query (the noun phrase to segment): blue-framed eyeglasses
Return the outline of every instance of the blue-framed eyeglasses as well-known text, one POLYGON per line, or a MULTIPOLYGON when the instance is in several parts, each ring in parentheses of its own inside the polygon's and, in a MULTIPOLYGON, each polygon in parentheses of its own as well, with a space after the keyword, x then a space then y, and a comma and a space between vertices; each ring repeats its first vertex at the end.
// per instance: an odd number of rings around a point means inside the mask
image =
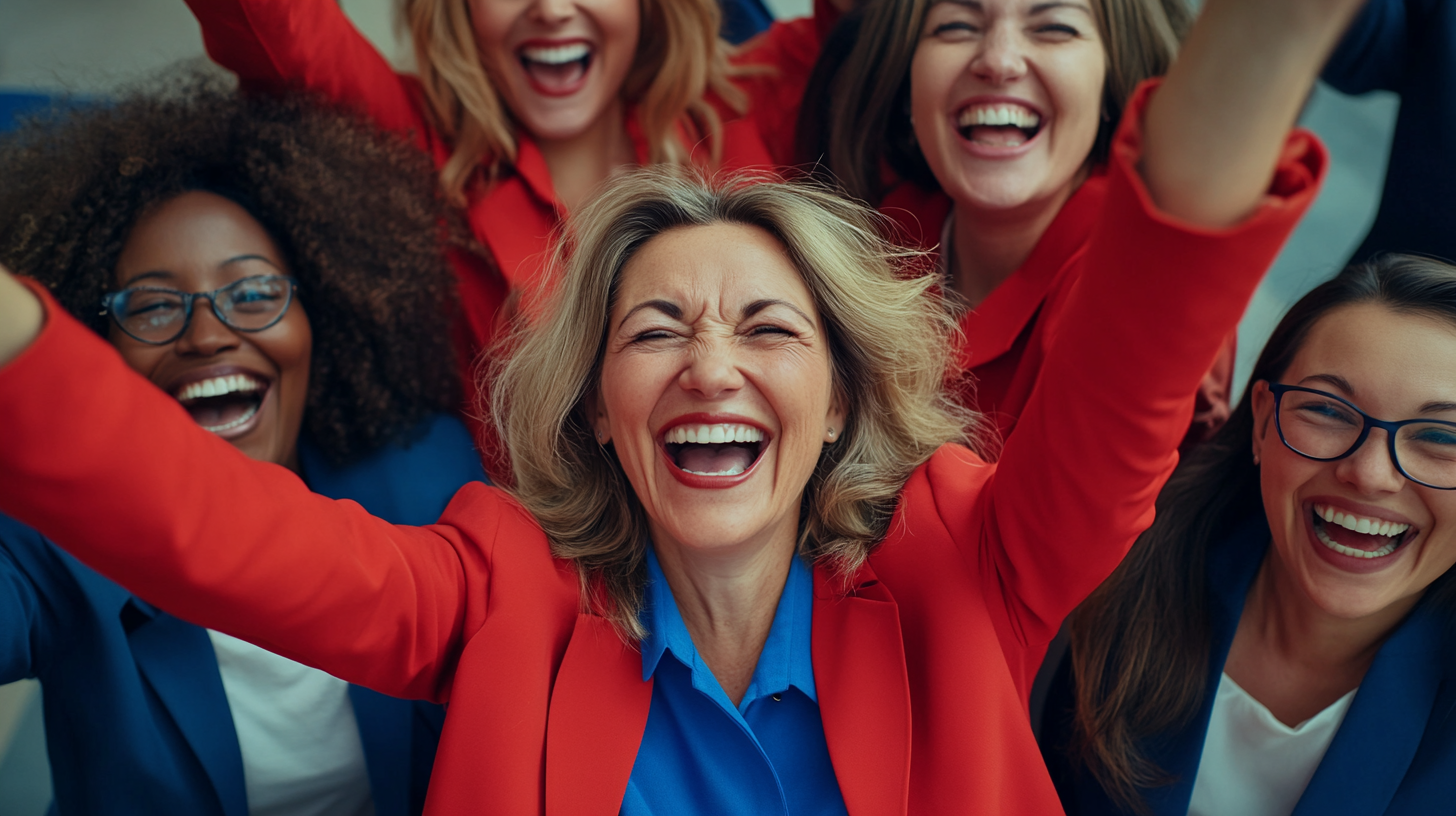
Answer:
POLYGON ((244 278, 209 292, 190 293, 167 288, 143 286, 131 287, 105 295, 102 300, 102 314, 109 314, 113 322, 130 337, 147 344, 160 345, 172 342, 183 335, 190 324, 196 299, 207 299, 216 318, 236 331, 255 332, 267 329, 282 319, 291 304, 297 282, 285 275, 259 275, 244 278))
POLYGON ((1423 486, 1446 490, 1456 489, 1456 422, 1428 419, 1389 421, 1375 419, 1347 400, 1334 394, 1300 386, 1266 383, 1275 398, 1276 427, 1284 446, 1305 457, 1317 461, 1336 461, 1350 456, 1366 442, 1373 427, 1385 431, 1391 462, 1404 477, 1423 486))

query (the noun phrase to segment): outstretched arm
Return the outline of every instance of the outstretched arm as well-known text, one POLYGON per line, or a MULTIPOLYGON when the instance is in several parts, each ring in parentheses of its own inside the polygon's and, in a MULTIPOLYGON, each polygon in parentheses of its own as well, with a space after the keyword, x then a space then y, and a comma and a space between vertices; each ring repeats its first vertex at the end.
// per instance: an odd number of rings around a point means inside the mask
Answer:
MULTIPOLYGON (((1145 85, 1134 95, 1112 149, 1107 199, 1034 392, 975 511, 967 514, 962 542, 973 543, 978 573, 997 613, 1003 643, 1026 684, 1063 617, 1114 569, 1138 533, 1151 523, 1154 498, 1176 462, 1176 447, 1187 426, 1197 385, 1289 234, 1314 197, 1326 162, 1317 140, 1289 130, 1323 60, 1358 3, 1353 0, 1210 0, 1183 54, 1162 86, 1145 85)), ((945 467, 942 482, 948 485, 954 470, 945 467)))
POLYGON ((1234 225, 1252 213, 1268 189, 1287 137, 1324 63, 1364 0, 1208 0, 1160 91, 1147 108, 1141 172, 1152 199, 1165 214, 1205 227, 1220 228, 1234 225))

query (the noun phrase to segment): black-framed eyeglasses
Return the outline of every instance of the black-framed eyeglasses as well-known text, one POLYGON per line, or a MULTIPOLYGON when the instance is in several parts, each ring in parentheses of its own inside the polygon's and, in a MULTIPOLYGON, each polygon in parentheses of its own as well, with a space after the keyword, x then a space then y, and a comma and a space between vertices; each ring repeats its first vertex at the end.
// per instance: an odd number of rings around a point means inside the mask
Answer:
POLYGON ((1276 427, 1284 446, 1305 457, 1317 461, 1336 461, 1350 456, 1366 442, 1373 427, 1385 431, 1392 464, 1406 478, 1424 486, 1446 490, 1456 489, 1456 422, 1428 419, 1389 421, 1375 419, 1347 400, 1334 394, 1300 386, 1266 383, 1275 398, 1276 427))
POLYGON ((109 314, 113 322, 130 337, 147 344, 160 345, 172 342, 183 335, 190 324, 196 299, 207 299, 216 318, 236 331, 256 332, 268 329, 284 317, 292 301, 297 282, 285 275, 259 275, 247 277, 208 292, 189 293, 167 288, 144 286, 131 287, 107 294, 102 299, 102 314, 109 314))

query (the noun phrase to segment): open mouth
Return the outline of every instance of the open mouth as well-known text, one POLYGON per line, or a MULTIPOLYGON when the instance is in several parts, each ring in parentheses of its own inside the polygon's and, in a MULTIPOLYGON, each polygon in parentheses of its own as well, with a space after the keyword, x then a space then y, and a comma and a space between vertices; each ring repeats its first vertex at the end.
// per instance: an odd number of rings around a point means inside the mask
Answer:
POLYGON ((1315 504, 1312 509, 1311 515, 1314 533, 1321 544, 1335 552, 1349 557, 1363 559, 1376 559, 1388 557, 1415 537, 1420 531, 1408 524, 1344 513, 1331 507, 1315 504))
POLYGON ((201 427, 213 433, 224 433, 242 427, 257 414, 269 387, 269 382, 247 374, 231 374, 188 383, 175 390, 173 395, 201 427))
POLYGON ((752 467, 761 456, 766 445, 765 433, 760 428, 742 424, 731 423, 727 424, 682 424, 669 429, 664 436, 663 446, 674 465, 684 472, 700 476, 734 476, 742 474, 752 467))
POLYGON ((1040 114, 1022 105, 1006 103, 971 105, 961 110, 957 116, 956 127, 962 138, 977 145, 999 148, 1015 148, 1027 143, 1040 132, 1043 122, 1040 114))
POLYGON ((538 88, 548 93, 559 94, 570 93, 577 89, 590 69, 594 55, 593 47, 587 42, 573 42, 562 44, 528 44, 518 49, 517 56, 527 75, 538 88))

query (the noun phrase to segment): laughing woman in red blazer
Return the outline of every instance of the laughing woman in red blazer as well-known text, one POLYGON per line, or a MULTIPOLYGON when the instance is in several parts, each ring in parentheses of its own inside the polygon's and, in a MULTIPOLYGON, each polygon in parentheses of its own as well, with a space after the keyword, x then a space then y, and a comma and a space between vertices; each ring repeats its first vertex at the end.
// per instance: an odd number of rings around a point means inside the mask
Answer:
POLYGON ((820 32, 828 29, 851 0, 816 0, 816 18, 779 23, 739 51, 718 36, 721 14, 717 0, 403 0, 400 15, 411 36, 416 75, 399 74, 350 22, 336 0, 187 0, 202 29, 209 56, 238 75, 248 90, 305 89, 358 111, 386 129, 406 134, 434 158, 447 198, 465 207, 471 230, 498 260, 498 272, 461 253, 455 258, 471 351, 483 349, 495 335, 497 314, 511 292, 533 293, 564 214, 575 210, 596 187, 627 166, 664 164, 729 170, 787 164, 804 83, 819 52, 820 32))
POLYGON ((1151 517, 1153 497, 1171 469, 1198 379, 1313 193, 1324 164, 1317 142, 1288 130, 1317 71, 1356 5, 1355 0, 1210 0, 1205 20, 1161 90, 1144 89, 1113 147, 1105 219, 1037 391, 995 466, 960 445, 969 419, 943 392, 950 322, 926 279, 899 276, 865 211, 826 194, 772 183, 710 189, 664 174, 628 176, 577 216, 565 277, 495 384, 496 418, 513 459, 515 491, 468 485, 433 527, 398 527, 308 493, 289 471, 247 461, 196 427, 32 288, 0 274, 0 507, 168 610, 389 693, 450 703, 426 809, 434 813, 1049 813, 1060 807, 1026 722, 1025 687, 1060 619, 1109 572, 1151 517), (176 416, 140 445, 123 429, 169 411, 176 416))
MULTIPOLYGON (((1028 403, 1078 277, 1091 268, 1086 248, 1101 219, 1116 212, 1106 206, 1110 141, 1137 85, 1168 70, 1193 17, 1191 0, 1090 0, 1058 4, 1029 0, 872 0, 845 19, 827 42, 808 91, 800 125, 801 157, 815 161, 852 195, 871 203, 894 222, 899 239, 935 252, 947 287, 962 310, 962 366, 970 374, 962 391, 966 401, 987 415, 1003 437, 1009 436, 1028 403)), ((1232 333, 1202 384, 1187 442, 1203 441, 1227 417, 1234 348, 1232 333)))

